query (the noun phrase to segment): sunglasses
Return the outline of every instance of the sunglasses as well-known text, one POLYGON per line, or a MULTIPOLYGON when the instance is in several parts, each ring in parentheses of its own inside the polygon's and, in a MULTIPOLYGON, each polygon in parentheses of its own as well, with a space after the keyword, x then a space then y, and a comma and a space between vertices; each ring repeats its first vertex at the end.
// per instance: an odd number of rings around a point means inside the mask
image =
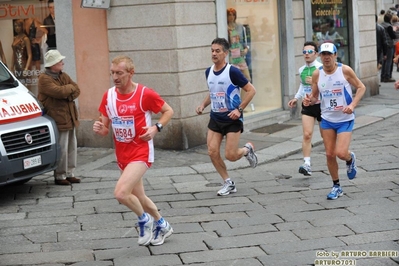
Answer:
POLYGON ((303 50, 303 54, 312 54, 316 51, 314 50, 311 49, 307 50, 303 50))

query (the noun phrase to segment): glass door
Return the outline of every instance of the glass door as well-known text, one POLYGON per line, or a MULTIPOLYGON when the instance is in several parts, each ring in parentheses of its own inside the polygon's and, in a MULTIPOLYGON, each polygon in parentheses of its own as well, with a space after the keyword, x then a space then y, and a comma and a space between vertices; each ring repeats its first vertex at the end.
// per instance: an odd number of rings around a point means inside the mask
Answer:
MULTIPOLYGON (((246 108, 245 113, 247 116, 271 110, 274 110, 282 107, 282 98, 280 64, 280 52, 278 18, 277 0, 252 1, 226 0, 227 14, 227 28, 230 41, 232 43, 232 36, 239 38, 239 45, 243 51, 241 54, 244 54, 245 64, 241 61, 240 65, 238 66, 251 81, 256 88, 257 92, 250 105, 246 108), (235 13, 235 20, 234 22, 231 13, 235 13)), ((231 57, 229 62, 234 64, 231 57)))

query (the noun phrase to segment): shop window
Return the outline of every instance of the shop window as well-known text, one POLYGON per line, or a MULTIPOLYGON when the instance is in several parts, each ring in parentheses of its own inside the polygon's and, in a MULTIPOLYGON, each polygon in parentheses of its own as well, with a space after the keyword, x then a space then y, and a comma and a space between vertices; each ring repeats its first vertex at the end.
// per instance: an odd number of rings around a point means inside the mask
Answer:
POLYGON ((334 43, 337 48, 337 61, 349 65, 349 50, 348 46, 349 42, 348 25, 347 0, 342 0, 340 1, 330 1, 332 4, 319 4, 319 2, 328 2, 326 1, 312 1, 312 20, 313 40, 320 45, 325 42, 329 42, 334 43))
POLYGON ((37 94, 37 83, 39 74, 44 71, 43 60, 43 56, 49 47, 46 43, 50 27, 55 30, 55 26, 46 26, 44 22, 45 18, 50 14, 50 8, 48 8, 48 1, 27 0, 25 1, 15 1, 1 2, 0 7, 0 39, 4 56, 0 55, 0 60, 5 62, 9 69, 13 70, 13 74, 35 94, 37 94))
POLYGON ((282 94, 281 89, 279 33, 278 22, 277 0, 254 1, 226 0, 227 27, 228 35, 231 46, 229 57, 230 63, 241 69, 243 74, 252 82, 256 89, 257 93, 249 106, 245 110, 246 115, 256 114, 260 112, 274 110, 282 107, 282 94))

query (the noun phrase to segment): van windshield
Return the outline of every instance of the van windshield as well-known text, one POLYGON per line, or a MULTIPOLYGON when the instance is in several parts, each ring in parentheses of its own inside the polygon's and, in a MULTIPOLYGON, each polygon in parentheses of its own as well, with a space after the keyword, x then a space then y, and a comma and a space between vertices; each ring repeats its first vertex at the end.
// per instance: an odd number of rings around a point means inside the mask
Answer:
POLYGON ((1 63, 0 64, 0 90, 6 88, 10 88, 18 86, 18 85, 15 81, 15 80, 5 66, 1 63))

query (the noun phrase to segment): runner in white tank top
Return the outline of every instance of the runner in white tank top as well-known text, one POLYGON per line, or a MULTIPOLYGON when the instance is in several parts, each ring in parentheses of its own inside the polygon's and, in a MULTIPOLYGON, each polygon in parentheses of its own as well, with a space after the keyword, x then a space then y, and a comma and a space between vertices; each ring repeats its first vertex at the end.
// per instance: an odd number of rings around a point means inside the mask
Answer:
POLYGON ((322 115, 321 127, 323 140, 326 152, 327 164, 333 183, 333 186, 326 199, 333 200, 344 194, 339 182, 338 167, 337 157, 342 160, 346 161, 347 171, 347 175, 349 179, 355 178, 357 173, 356 158, 355 154, 349 150, 354 122, 354 110, 367 89, 349 66, 337 63, 337 50, 334 44, 330 43, 325 43, 320 46, 320 56, 323 66, 313 72, 312 79, 312 93, 304 98, 303 103, 306 106, 316 103, 320 95, 321 105, 321 117, 322 115), (356 89, 356 96, 352 97, 352 87, 356 89))
POLYGON ((258 160, 252 143, 248 142, 243 147, 239 147, 239 142, 241 134, 243 130, 243 111, 253 98, 256 92, 255 87, 247 80, 239 69, 227 63, 226 59, 229 52, 229 42, 223 38, 217 38, 212 41, 211 50, 213 65, 205 70, 205 74, 209 91, 202 102, 195 110, 198 115, 201 115, 206 107, 210 105, 211 107, 210 119, 208 125, 207 139, 208 153, 215 168, 223 180, 223 186, 216 194, 220 196, 226 196, 237 191, 235 182, 229 176, 226 165, 221 156, 221 147, 222 141, 225 137, 225 159, 231 161, 236 161, 245 156, 252 168, 257 166, 258 160), (240 88, 244 91, 243 97, 240 96, 240 88))
POLYGON ((355 117, 354 113, 352 112, 347 113, 343 112, 344 108, 345 108, 352 103, 353 99, 351 86, 344 76, 341 63, 337 63, 337 67, 334 73, 328 75, 321 66, 319 69, 320 73, 319 72, 318 86, 320 94, 321 104, 321 114, 322 118, 330 122, 336 123, 349 121, 354 119, 355 117))

